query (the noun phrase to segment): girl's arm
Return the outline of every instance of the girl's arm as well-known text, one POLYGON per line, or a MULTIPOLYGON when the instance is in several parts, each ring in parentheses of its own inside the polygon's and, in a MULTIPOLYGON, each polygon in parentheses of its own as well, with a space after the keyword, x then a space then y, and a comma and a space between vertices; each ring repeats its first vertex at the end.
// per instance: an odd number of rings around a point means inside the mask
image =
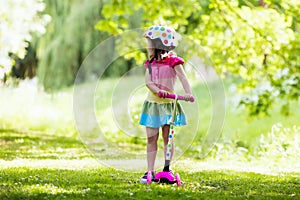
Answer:
POLYGON ((192 90, 190 84, 188 80, 185 72, 182 65, 180 64, 175 66, 174 67, 175 71, 177 75, 180 80, 184 90, 186 94, 185 96, 189 99, 192 95, 192 90))
POLYGON ((163 95, 167 95, 168 93, 169 92, 160 89, 154 84, 151 78, 151 76, 148 69, 146 69, 145 80, 147 88, 153 93, 158 94, 158 92, 164 93, 163 94, 163 95))

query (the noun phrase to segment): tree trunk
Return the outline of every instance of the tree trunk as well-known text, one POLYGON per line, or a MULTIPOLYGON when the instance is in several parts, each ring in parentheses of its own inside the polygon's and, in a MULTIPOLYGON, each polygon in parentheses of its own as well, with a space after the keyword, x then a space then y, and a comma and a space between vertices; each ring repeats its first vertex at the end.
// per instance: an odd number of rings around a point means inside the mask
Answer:
POLYGON ((27 49, 27 53, 24 59, 17 58, 19 57, 14 58, 15 62, 16 62, 12 69, 12 77, 20 78, 21 79, 32 78, 36 76, 37 64, 37 58, 35 49, 30 45, 29 45, 27 49))

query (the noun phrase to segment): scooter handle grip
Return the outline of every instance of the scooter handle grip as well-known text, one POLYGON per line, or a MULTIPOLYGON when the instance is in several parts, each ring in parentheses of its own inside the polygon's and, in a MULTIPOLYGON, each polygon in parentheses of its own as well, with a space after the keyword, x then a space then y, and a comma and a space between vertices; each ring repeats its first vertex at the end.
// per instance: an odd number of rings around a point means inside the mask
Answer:
MULTIPOLYGON (((158 92, 158 97, 163 98, 167 98, 174 99, 176 98, 176 94, 168 94, 164 97, 164 96, 162 92, 158 92)), ((177 99, 180 100, 185 100, 184 97, 185 96, 177 95, 177 99)), ((195 100, 193 96, 189 99, 190 102, 194 102, 195 100)))

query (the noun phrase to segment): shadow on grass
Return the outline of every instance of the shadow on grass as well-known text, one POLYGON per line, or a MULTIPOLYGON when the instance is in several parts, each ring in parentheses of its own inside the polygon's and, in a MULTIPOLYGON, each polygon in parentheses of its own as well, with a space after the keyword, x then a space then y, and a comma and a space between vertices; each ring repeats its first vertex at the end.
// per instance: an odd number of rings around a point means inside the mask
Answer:
MULTIPOLYGON (((191 172, 184 170, 179 171, 181 177, 184 182, 183 186, 178 188, 176 185, 163 185, 159 184, 145 185, 139 184, 139 178, 141 174, 129 172, 123 172, 109 168, 91 167, 88 169, 71 169, 73 170, 48 168, 15 167, 0 169, 0 199, 299 199, 300 183, 300 174, 282 174, 274 176, 252 173, 230 171, 226 170, 191 172)), ((68 137, 52 135, 39 132, 22 132, 14 130, 0 130, 0 159, 5 160, 12 160, 16 158, 43 159, 74 159, 79 160, 90 156, 81 141, 73 137, 68 137)))
POLYGON ((271 176, 252 173, 242 173, 230 171, 216 172, 218 171, 209 171, 193 173, 185 172, 180 172, 181 176, 185 181, 183 186, 155 184, 149 185, 143 185, 139 184, 139 178, 140 174, 126 172, 122 172, 107 168, 98 168, 86 170, 61 170, 47 169, 11 168, 0 171, 0 199, 295 199, 299 198, 299 174, 284 176, 271 176))
POLYGON ((0 129, 0 147, 1 145, 0 154, 0 159, 7 160, 12 160, 18 158, 43 159, 76 159, 86 157, 90 157, 84 146, 82 142, 74 137, 68 137, 53 135, 41 132, 23 132, 14 130, 6 129, 0 129))

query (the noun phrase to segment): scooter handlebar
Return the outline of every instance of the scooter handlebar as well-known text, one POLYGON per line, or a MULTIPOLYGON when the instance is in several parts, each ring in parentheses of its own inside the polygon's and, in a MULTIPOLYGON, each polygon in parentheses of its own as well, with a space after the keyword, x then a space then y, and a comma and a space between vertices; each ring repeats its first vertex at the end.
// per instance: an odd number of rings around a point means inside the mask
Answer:
MULTIPOLYGON (((177 95, 177 99, 180 100, 185 100, 184 96, 173 94, 169 94, 164 97, 163 93, 162 92, 158 92, 158 97, 162 98, 166 98, 175 99, 177 95)), ((194 102, 194 100, 195 100, 193 96, 187 101, 194 102)))

